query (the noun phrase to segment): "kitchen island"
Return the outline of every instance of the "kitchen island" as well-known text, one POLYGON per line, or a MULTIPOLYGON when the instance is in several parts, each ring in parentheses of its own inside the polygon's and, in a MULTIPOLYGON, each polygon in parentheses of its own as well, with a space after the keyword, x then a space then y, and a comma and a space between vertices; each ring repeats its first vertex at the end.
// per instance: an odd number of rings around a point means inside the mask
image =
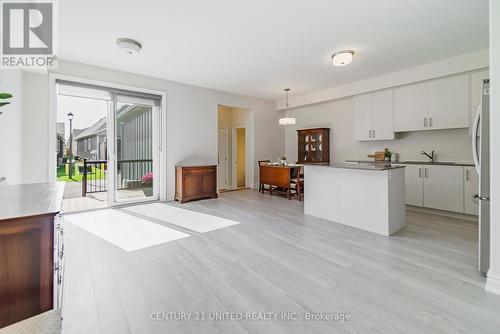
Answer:
POLYGON ((372 232, 388 236, 403 228, 405 223, 404 166, 398 166, 387 164, 364 165, 360 164, 336 164, 329 166, 305 165, 304 170, 305 190, 304 197, 304 210, 305 214, 317 217, 372 232))

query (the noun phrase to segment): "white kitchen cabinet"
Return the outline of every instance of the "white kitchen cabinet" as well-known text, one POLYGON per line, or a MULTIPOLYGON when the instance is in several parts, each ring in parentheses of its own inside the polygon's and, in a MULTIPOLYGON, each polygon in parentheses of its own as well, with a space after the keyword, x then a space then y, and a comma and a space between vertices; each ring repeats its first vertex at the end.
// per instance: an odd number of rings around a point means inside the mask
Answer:
POLYGON ((457 166, 447 166, 423 165, 424 187, 424 207, 455 212, 464 212, 464 171, 463 167, 457 166))
POLYGON ((475 167, 464 167, 464 213, 472 215, 478 215, 478 210, 479 206, 477 201, 473 199, 473 195, 478 194, 479 188, 479 175, 478 175, 475 167))
POLYGON ((394 124, 394 90, 392 89, 375 92, 372 95, 372 140, 391 140, 395 139, 394 124))
POLYGON ((394 127, 396 132, 424 130, 428 128, 424 122, 428 115, 428 82, 420 83, 399 87, 394 90, 394 127))
POLYGON ((470 91, 469 74, 463 74, 435 80, 429 81, 429 113, 427 123, 427 129, 466 128, 469 126, 470 91))
POLYGON ((423 166, 419 165, 406 165, 405 170, 405 198, 406 204, 416 206, 424 206, 423 170, 423 166))
POLYGON ((462 74, 415 84, 399 87, 394 90, 394 127, 396 132, 458 128, 467 128, 469 125, 470 101, 470 74, 462 74))
POLYGON ((358 95, 354 97, 354 139, 359 141, 376 140, 394 140, 394 108, 393 89, 367 94, 358 95))
POLYGON ((489 70, 484 70, 471 73, 470 86, 470 95, 469 130, 469 135, 472 135, 472 128, 475 116, 479 106, 481 102, 481 92, 482 84, 483 80, 489 78, 489 70))
POLYGON ((372 98, 371 94, 364 94, 362 95, 358 95, 354 97, 354 139, 360 141, 371 140, 372 122, 372 98))

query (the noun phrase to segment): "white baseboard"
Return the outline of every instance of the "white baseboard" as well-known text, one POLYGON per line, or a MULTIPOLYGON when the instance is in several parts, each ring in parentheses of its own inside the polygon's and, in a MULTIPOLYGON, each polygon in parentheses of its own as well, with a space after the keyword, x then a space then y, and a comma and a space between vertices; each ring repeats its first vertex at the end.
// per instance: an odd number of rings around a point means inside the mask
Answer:
POLYGON ((500 277, 497 277, 490 274, 488 274, 487 277, 485 288, 486 291, 499 295, 500 295, 500 277))
POLYGON ((446 211, 427 208, 408 205, 406 205, 406 209, 413 211, 426 213, 459 219, 466 220, 477 223, 478 221, 478 216, 470 215, 461 213, 446 211))

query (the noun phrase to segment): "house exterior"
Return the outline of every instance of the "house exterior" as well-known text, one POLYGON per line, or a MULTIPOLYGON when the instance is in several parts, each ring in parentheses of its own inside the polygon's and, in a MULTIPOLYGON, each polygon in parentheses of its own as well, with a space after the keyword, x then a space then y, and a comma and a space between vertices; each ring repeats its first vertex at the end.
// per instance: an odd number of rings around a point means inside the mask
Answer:
POLYGON ((80 134, 76 135, 74 133, 74 140, 76 144, 74 147, 76 147, 76 156, 87 159, 92 160, 107 160, 107 152, 106 145, 107 141, 106 132, 106 117, 103 117, 98 121, 88 128, 83 130, 80 134))
MULTIPOLYGON (((148 172, 152 171, 152 110, 150 106, 134 105, 124 105, 117 112, 116 123, 117 153, 119 180, 117 181, 122 183, 122 187, 130 187, 129 183, 138 182, 142 176, 148 172)), ((94 161, 100 161, 107 160, 107 124, 106 117, 104 117, 75 137, 76 145, 76 154, 78 157, 94 161)))

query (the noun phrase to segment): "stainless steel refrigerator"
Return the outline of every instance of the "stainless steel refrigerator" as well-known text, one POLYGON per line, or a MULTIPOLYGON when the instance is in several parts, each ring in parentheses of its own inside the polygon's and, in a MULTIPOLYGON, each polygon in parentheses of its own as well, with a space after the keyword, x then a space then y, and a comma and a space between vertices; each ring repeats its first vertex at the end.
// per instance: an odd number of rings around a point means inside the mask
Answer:
POLYGON ((472 141, 474 162, 480 178, 479 187, 479 193, 473 196, 479 203, 479 271, 486 274, 489 268, 490 256, 490 205, 489 201, 490 195, 490 172, 489 168, 490 162, 490 156, 489 115, 490 111, 489 88, 489 79, 485 79, 482 84, 481 95, 481 102, 476 115, 473 127, 472 141))

